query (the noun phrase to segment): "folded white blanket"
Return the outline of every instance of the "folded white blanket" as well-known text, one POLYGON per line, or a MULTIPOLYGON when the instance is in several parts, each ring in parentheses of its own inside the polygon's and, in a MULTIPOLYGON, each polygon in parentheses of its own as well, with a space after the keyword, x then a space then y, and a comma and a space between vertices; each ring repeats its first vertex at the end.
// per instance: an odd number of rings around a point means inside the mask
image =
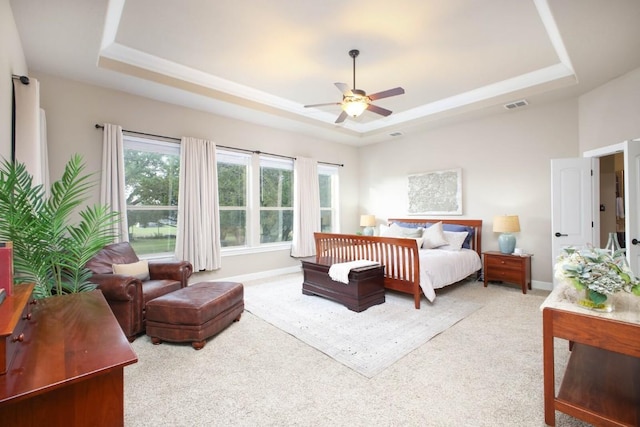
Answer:
POLYGON ((379 265, 379 263, 374 261, 368 260, 358 260, 349 262, 341 263, 337 263, 332 265, 329 270, 329 275, 332 280, 347 284, 349 283, 348 275, 351 269, 368 266, 375 265, 379 265))

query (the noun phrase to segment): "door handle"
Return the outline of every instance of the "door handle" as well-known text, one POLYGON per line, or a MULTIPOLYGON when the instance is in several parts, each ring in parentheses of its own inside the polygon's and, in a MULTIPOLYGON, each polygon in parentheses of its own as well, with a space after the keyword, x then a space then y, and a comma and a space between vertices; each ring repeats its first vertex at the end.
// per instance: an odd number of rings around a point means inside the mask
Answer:
POLYGON ((555 234, 555 238, 556 237, 568 236, 568 234, 563 234, 559 232, 556 232, 555 234))
POLYGON ((632 239, 631 243, 634 245, 638 245, 640 242, 640 241, 635 238, 633 239, 632 239))

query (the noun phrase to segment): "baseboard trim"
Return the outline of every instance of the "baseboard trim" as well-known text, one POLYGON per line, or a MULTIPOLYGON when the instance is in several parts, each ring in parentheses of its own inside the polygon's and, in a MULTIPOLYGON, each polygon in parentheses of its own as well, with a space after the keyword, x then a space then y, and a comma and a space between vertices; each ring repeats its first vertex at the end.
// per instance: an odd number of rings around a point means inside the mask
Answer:
POLYGON ((549 282, 545 282, 532 280, 532 289, 537 289, 541 290, 552 291, 553 289, 553 284, 549 282))
POLYGON ((226 281, 239 282, 268 278, 280 275, 301 272, 301 265, 293 266, 284 268, 269 270, 241 275, 223 277, 207 278, 206 277, 207 272, 197 273, 193 276, 191 278, 189 282, 194 283, 200 281, 200 277, 204 280, 226 281))
MULTIPOLYGON (((301 271, 301 266, 299 265, 294 266, 246 274, 226 277, 217 277, 209 280, 224 281, 231 281, 240 282, 263 279, 285 274, 297 273, 301 271)), ((551 291, 553 290, 553 283, 547 282, 532 280, 532 289, 551 291)), ((191 278, 190 283, 198 282, 197 273, 196 272, 196 277, 191 278)), ((206 271, 200 274, 206 274, 206 271)), ((204 277, 203 280, 207 280, 204 277)))

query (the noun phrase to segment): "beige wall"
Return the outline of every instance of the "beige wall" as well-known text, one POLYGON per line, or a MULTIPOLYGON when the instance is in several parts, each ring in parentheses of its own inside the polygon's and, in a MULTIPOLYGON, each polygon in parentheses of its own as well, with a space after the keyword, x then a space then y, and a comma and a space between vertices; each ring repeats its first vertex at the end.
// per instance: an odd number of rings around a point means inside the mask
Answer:
POLYGON ((579 98, 579 143, 580 153, 594 149, 616 144, 626 140, 640 138, 640 67, 589 92, 579 98))
MULTIPOLYGON (((485 250, 497 249, 497 237, 491 230, 492 216, 506 212, 520 215, 522 230, 517 236, 519 247, 533 254, 533 281, 551 282, 549 162, 551 158, 575 157, 586 151, 640 136, 640 68, 573 100, 540 107, 532 105, 526 109, 443 127, 419 133, 408 132, 405 136, 378 145, 356 148, 239 121, 43 74, 34 74, 41 82, 41 102, 47 113, 50 163, 52 178, 58 178, 70 155, 77 152, 85 157, 89 171, 99 171, 101 132, 93 128, 94 123, 119 123, 125 128, 172 136, 187 135, 212 139, 220 144, 296 156, 300 155, 345 164, 341 171, 341 212, 342 232, 358 231, 358 218, 361 213, 374 213, 381 220, 394 216, 406 216, 406 178, 408 174, 452 168, 463 169, 463 217, 484 219, 485 223, 483 233, 485 250)), ((3 48, 0 52, 0 68, 6 75, 27 73, 27 68, 8 0, 0 0, 0 32, 3 48)), ((214 276, 225 277, 293 266, 298 262, 290 259, 286 251, 225 258, 223 269, 214 276)), ((0 81, 0 156, 10 156, 11 116, 11 79, 0 81)), ((97 202, 97 191, 90 202, 97 202)))
POLYGON ((578 156, 578 112, 577 99, 539 107, 532 105, 525 109, 445 127, 414 135, 409 135, 383 143, 361 149, 360 182, 360 200, 363 211, 374 213, 380 221, 390 217, 407 216, 407 175, 411 174, 455 168, 462 168, 463 194, 463 217, 483 220, 483 250, 498 250, 497 235, 491 231, 493 215, 504 214, 516 214, 520 216, 521 232, 516 235, 518 247, 534 255, 532 265, 534 281, 552 282, 550 211, 550 159, 578 156))
MULTIPOLYGON (((342 223, 347 230, 357 226, 358 180, 359 161, 358 152, 355 147, 332 143, 306 136, 255 125, 190 109, 44 74, 36 73, 41 85, 41 104, 47 113, 47 118, 50 166, 52 179, 59 178, 71 154, 78 153, 84 157, 88 171, 100 171, 101 165, 102 131, 94 128, 95 124, 108 122, 122 125, 126 129, 175 137, 192 136, 210 139, 218 144, 291 156, 304 156, 327 162, 343 163, 344 167, 340 169, 340 201, 342 223)), ((299 265, 299 261, 290 258, 288 250, 274 252, 224 257, 222 269, 207 276, 212 278, 235 276, 290 267, 299 265)), ((98 203, 98 188, 96 188, 91 203, 98 203)))
POLYGON ((17 30, 10 5, 9 0, 0 0, 0 73, 3 77, 0 80, 0 158, 10 159, 11 153, 11 139, 12 99, 12 75, 28 75, 27 67, 21 43, 17 30))

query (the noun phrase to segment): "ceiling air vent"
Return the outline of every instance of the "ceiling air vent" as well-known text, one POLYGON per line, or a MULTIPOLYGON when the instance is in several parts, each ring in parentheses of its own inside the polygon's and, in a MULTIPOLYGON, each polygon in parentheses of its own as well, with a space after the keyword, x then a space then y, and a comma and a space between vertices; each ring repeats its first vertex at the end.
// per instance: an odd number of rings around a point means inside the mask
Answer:
POLYGON ((389 135, 393 137, 402 136, 403 134, 403 133, 399 131, 396 131, 389 134, 389 135))
POLYGON ((509 103, 504 105, 505 108, 509 110, 510 110, 526 106, 528 105, 528 102, 524 99, 522 100, 520 100, 509 103))

